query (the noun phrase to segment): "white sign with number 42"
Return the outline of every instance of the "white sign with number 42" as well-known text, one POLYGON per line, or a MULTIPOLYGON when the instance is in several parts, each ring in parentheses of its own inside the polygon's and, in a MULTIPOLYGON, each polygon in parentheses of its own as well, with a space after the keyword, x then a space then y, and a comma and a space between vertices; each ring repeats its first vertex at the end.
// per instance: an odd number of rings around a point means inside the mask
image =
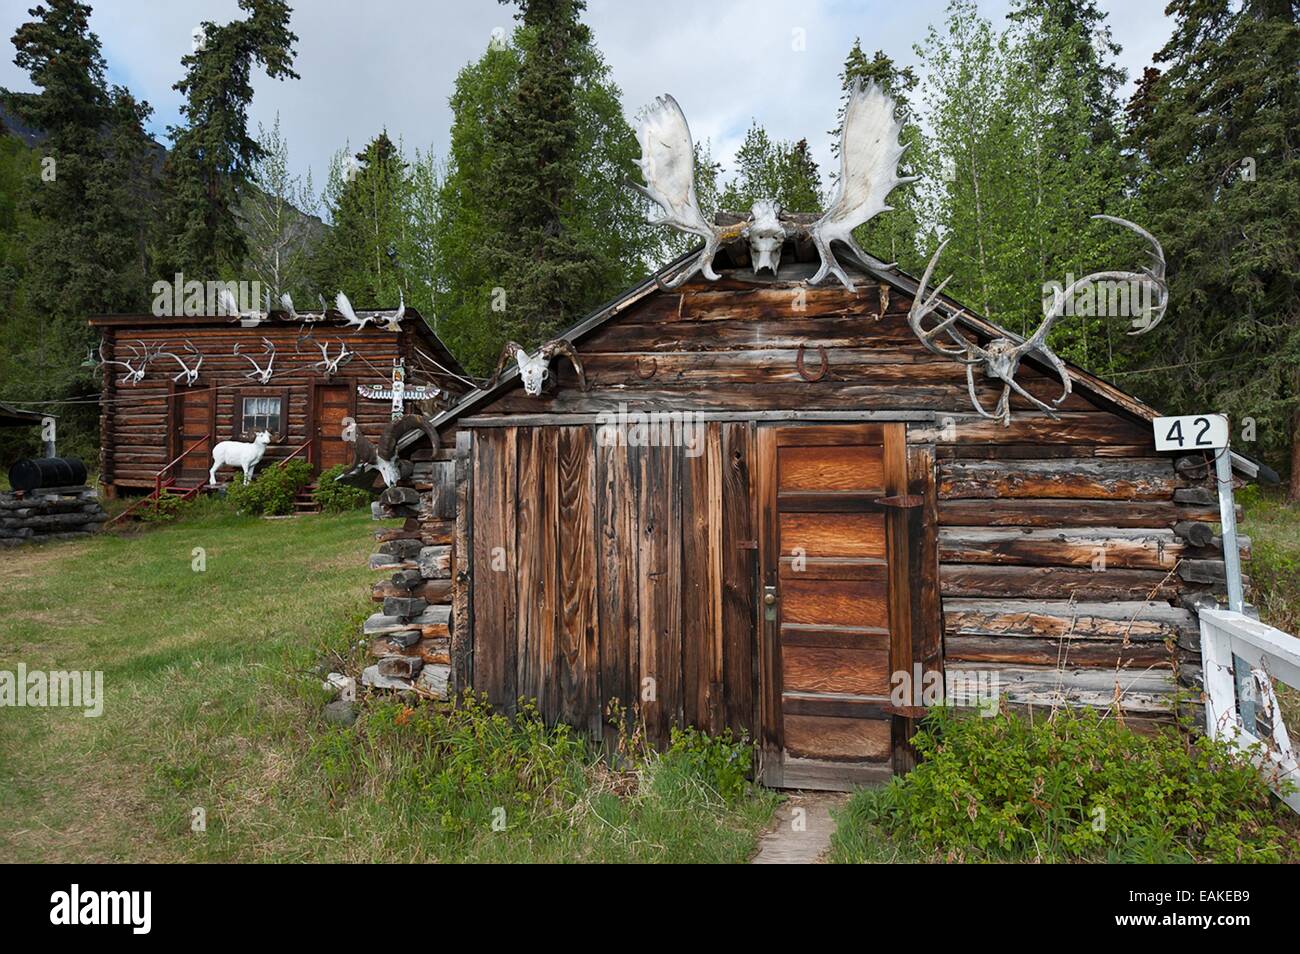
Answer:
POLYGON ((1153 422, 1156 450, 1161 451, 1202 450, 1225 448, 1229 442, 1229 427, 1227 416, 1215 414, 1156 417, 1153 422))

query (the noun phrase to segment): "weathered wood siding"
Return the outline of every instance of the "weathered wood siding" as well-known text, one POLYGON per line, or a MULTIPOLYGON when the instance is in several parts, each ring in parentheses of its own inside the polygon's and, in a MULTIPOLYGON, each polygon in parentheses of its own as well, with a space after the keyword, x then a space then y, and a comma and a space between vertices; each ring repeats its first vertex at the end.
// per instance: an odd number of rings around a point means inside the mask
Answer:
POLYGON ((612 700, 643 719, 653 740, 666 740, 669 727, 689 722, 712 730, 752 731, 754 716, 753 558, 749 474, 753 427, 745 423, 708 424, 701 453, 695 456, 682 447, 601 447, 595 425, 484 428, 474 431, 467 493, 473 500, 469 614, 473 621, 472 661, 463 663, 460 679, 509 709, 520 697, 535 698, 546 719, 570 722, 598 737, 607 730, 604 714, 612 700))

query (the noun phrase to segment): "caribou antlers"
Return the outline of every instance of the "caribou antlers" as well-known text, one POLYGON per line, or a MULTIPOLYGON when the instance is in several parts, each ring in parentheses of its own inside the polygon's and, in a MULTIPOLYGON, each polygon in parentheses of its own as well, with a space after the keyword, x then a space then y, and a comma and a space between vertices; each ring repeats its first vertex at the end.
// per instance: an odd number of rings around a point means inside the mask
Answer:
POLYGON ((268 383, 273 373, 273 365, 276 353, 275 345, 265 337, 263 337, 263 354, 269 357, 264 368, 250 355, 241 353, 241 344, 236 343, 233 354, 243 357, 252 364, 253 370, 245 373, 245 377, 254 380, 262 384, 268 383))
POLYGON ((172 352, 158 352, 157 357, 169 357, 176 361, 182 370, 172 377, 172 381, 179 383, 184 377, 184 386, 192 386, 197 383, 204 356, 187 339, 184 343, 186 351, 196 356, 198 360, 192 368, 178 355, 172 352))
POLYGON ((316 363, 314 367, 320 368, 328 375, 336 374, 341 366, 351 360, 355 352, 348 351, 346 342, 340 341, 340 354, 332 360, 329 356, 329 344, 316 343, 322 354, 322 361, 316 363))
POLYGON ((106 367, 115 365, 126 369, 120 382, 124 385, 134 386, 143 380, 149 365, 157 355, 156 351, 151 351, 148 345, 141 341, 126 343, 126 347, 132 351, 132 359, 125 361, 106 359, 103 354, 103 345, 101 340, 98 350, 100 364, 106 367), (138 362, 138 366, 132 362, 138 362))
POLYGON ((1165 261, 1161 245, 1150 233, 1131 222, 1113 216, 1097 215, 1092 218, 1119 224, 1136 232, 1152 245, 1152 266, 1139 272, 1106 271, 1089 274, 1054 292, 1053 302, 1042 322, 1031 337, 1018 341, 1005 333, 983 346, 954 327, 965 312, 958 311, 927 330, 923 321, 939 307, 941 294, 951 277, 945 279, 927 297, 926 290, 935 266, 947 242, 941 243, 929 262, 918 286, 908 317, 909 325, 922 344, 933 353, 965 365, 969 396, 976 411, 983 417, 1002 420, 1005 427, 1010 425, 1010 398, 1013 391, 1055 419, 1055 408, 1034 397, 1016 382, 1015 377, 1023 357, 1034 352, 1051 365, 1062 382, 1063 392, 1052 404, 1058 406, 1071 394, 1072 382, 1066 365, 1047 345, 1047 337, 1054 323, 1064 315, 1076 295, 1083 287, 1103 281, 1140 282, 1155 288, 1157 304, 1146 312, 1143 324, 1134 333, 1142 333, 1155 327, 1163 317, 1168 305, 1168 288, 1165 278, 1165 261), (985 410, 976 393, 974 367, 981 364, 986 377, 1002 382, 1002 392, 992 414, 985 410))
POLYGON ((540 396, 545 380, 549 377, 549 362, 557 353, 571 360, 579 379, 581 388, 585 391, 588 387, 581 361, 571 342, 566 339, 554 339, 543 344, 535 355, 531 356, 517 343, 509 340, 504 346, 495 372, 492 379, 492 386, 498 381, 507 362, 512 359, 516 361, 526 394, 533 397, 540 396))

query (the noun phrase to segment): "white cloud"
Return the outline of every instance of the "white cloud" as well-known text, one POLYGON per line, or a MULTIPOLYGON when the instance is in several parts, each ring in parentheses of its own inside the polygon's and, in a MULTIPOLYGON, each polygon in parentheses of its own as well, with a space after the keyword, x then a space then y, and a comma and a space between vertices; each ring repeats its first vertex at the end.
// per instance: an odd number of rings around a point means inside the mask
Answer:
MULTIPOLYGON (((731 160, 753 118, 776 137, 790 140, 807 138, 825 174, 830 162, 830 130, 838 107, 838 71, 856 36, 867 50, 883 49, 899 62, 924 70, 911 49, 944 14, 946 0, 823 0, 795 5, 786 0, 726 0, 707 6, 688 0, 589 0, 586 18, 622 92, 627 115, 661 92, 672 92, 682 104, 697 139, 711 139, 716 157, 731 160), (795 30, 802 30, 806 48, 794 49, 795 30)), ((465 2, 406 0, 299 0, 291 24, 298 36, 297 81, 278 82, 256 73, 251 119, 269 126, 278 111, 297 171, 311 169, 319 187, 331 154, 348 141, 355 150, 383 129, 407 146, 446 152, 451 116, 448 101, 458 69, 482 54, 494 27, 511 28, 513 9, 491 0, 465 2)), ((172 0, 164 4, 135 0, 98 0, 91 24, 102 40, 112 82, 125 84, 155 107, 153 133, 163 139, 166 126, 178 121, 179 95, 172 89, 195 27, 203 20, 225 22, 241 15, 235 0, 172 0)), ((1165 0, 1102 0, 1116 38, 1125 48, 1120 64, 1136 77, 1172 31, 1162 12, 1165 0)), ((26 16, 31 0, 0 0, 0 27, 5 43, 26 16)), ((0 84, 15 90, 32 88, 8 54, 0 60, 0 84)), ((981 4, 985 14, 1000 22, 1009 4, 1000 0, 981 4)))

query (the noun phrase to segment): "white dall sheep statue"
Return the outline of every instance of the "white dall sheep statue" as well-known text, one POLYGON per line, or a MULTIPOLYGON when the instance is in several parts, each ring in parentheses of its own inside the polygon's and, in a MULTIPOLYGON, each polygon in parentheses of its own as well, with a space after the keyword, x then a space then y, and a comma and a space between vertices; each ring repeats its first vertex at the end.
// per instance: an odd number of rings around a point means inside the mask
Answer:
POLYGON ((254 442, 222 441, 214 447, 212 457, 213 461, 209 476, 209 484, 215 484, 216 471, 223 465, 242 468, 246 484, 251 481, 254 469, 263 457, 267 446, 271 440, 270 432, 264 430, 255 434, 254 442))

